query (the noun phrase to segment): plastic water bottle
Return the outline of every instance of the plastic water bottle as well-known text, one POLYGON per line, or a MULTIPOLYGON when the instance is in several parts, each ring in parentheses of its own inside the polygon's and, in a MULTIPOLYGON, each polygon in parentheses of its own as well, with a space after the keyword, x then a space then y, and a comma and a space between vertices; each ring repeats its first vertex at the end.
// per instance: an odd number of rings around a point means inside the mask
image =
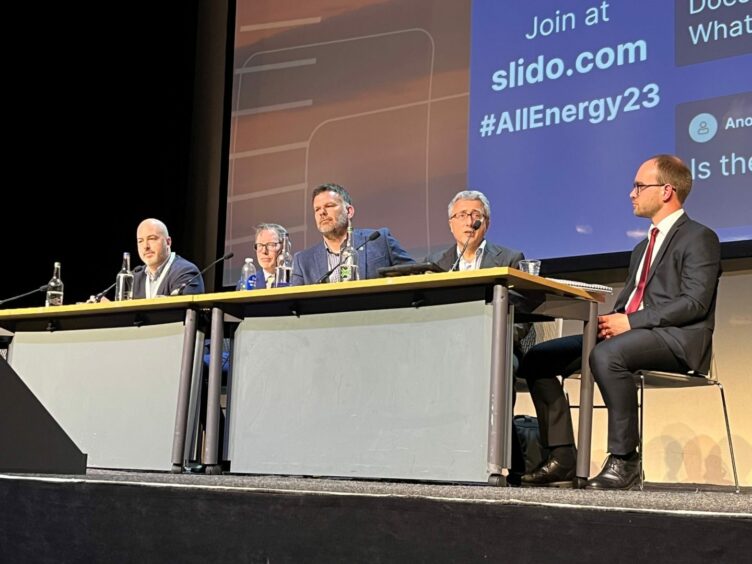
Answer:
POLYGON ((290 285, 293 259, 291 249, 291 243, 289 238, 289 234, 285 233, 282 243, 282 249, 277 258, 277 266, 275 272, 275 278, 274 287, 285 287, 290 285))
POLYGON ((61 262, 54 262, 53 276, 48 283, 45 302, 45 306, 59 306, 63 305, 64 285, 61 279, 61 262))
POLYGON ((253 263, 253 258, 245 258, 245 262, 242 268, 240 278, 237 285, 237 290, 251 290, 255 288, 256 284, 256 269, 253 263))
POLYGON ((131 300, 133 296, 134 275, 130 267, 130 254, 124 251, 123 256, 122 268, 116 277, 115 301, 131 300))
POLYGON ((347 232, 347 237, 345 245, 341 252, 340 281, 344 282, 349 281, 356 281, 359 279, 358 264, 358 253, 354 246, 352 224, 349 224, 347 232))

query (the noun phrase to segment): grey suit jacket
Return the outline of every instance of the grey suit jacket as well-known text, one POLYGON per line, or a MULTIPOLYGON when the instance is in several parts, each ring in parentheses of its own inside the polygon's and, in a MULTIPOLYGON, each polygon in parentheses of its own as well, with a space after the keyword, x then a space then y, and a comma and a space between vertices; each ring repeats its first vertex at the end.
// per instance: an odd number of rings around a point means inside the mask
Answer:
MULTIPOLYGON (((520 251, 493 244, 487 240, 481 263, 480 268, 505 267, 503 266, 517 267, 519 261, 524 259, 524 254, 520 251)), ((456 245, 452 245, 451 247, 428 256, 425 261, 433 262, 447 271, 449 271, 455 262, 458 254, 456 245)), ((519 347, 522 340, 529 332, 532 327, 531 323, 517 323, 515 326, 514 342, 519 352, 519 347)))
MULTIPOLYGON (((377 229, 381 236, 369 242, 359 252, 360 279, 378 278, 377 268, 415 262, 386 228, 377 229)), ((326 248, 322 240, 319 244, 294 254, 291 285, 316 284, 329 269, 326 248)), ((353 229, 354 246, 358 247, 373 233, 374 229, 353 229)))
MULTIPOLYGON (((650 268, 643 298, 643 309, 628 315, 631 329, 650 328, 664 339, 675 356, 683 361, 691 369, 706 373, 710 367, 712 339, 718 282, 721 272, 719 239, 712 230, 690 219, 685 213, 676 222, 669 231, 650 268)), ((646 238, 635 247, 631 255, 629 273, 625 287, 615 302, 615 312, 624 312, 628 299, 635 286, 636 273, 648 242, 646 238)))
MULTIPOLYGON (((160 285, 157 291, 157 295, 169 296, 174 289, 178 288, 184 283, 196 276, 196 278, 182 290, 182 294, 199 294, 204 293, 204 283, 201 275, 197 276, 200 271, 194 264, 178 255, 177 254, 167 274, 160 285)), ((146 274, 145 269, 134 274, 134 282, 133 295, 134 299, 145 298, 146 294, 145 287, 146 274)))

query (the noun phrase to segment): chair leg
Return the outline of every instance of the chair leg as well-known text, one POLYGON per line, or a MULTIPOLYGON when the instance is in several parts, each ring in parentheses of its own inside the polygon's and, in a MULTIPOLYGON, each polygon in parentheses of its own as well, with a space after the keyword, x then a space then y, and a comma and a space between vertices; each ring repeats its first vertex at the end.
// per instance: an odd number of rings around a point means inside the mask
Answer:
POLYGON ((717 385, 720 391, 726 427, 727 433, 727 437, 731 459, 735 485, 735 492, 740 494, 740 488, 738 478, 734 452, 732 442, 732 438, 726 404, 724 388, 722 384, 718 383, 717 385))
POLYGON ((640 490, 644 492, 644 482, 643 459, 643 452, 644 408, 644 375, 640 375, 640 387, 639 410, 639 461, 640 483, 640 490))

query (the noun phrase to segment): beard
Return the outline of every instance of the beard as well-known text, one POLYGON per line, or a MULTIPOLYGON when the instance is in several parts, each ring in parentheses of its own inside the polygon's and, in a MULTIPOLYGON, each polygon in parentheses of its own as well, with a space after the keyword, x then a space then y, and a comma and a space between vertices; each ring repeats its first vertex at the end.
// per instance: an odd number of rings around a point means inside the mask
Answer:
POLYGON ((343 212, 331 222, 324 225, 317 225, 318 230, 324 237, 331 238, 337 238, 342 236, 345 232, 347 228, 348 222, 347 214, 343 212))

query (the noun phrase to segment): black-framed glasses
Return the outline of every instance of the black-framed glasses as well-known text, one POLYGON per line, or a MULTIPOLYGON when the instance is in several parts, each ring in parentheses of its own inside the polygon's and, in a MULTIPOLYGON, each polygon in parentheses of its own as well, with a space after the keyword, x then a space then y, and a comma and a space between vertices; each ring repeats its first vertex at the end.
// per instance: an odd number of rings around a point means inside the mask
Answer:
POLYGON ((278 250, 281 248, 281 242, 271 242, 269 243, 256 243, 253 245, 254 249, 258 252, 263 249, 267 252, 270 252, 278 250))
POLYGON ((638 197, 642 191, 647 188, 660 186, 661 187, 666 186, 670 186, 673 191, 677 190, 673 187, 666 183, 652 184, 643 184, 638 182, 634 182, 632 186, 632 190, 630 190, 635 192, 638 197))
POLYGON ((474 209, 472 212, 468 212, 464 211, 456 213, 449 218, 452 220, 462 221, 460 222, 466 221, 470 217, 474 221, 481 220, 485 217, 483 213, 474 209))

